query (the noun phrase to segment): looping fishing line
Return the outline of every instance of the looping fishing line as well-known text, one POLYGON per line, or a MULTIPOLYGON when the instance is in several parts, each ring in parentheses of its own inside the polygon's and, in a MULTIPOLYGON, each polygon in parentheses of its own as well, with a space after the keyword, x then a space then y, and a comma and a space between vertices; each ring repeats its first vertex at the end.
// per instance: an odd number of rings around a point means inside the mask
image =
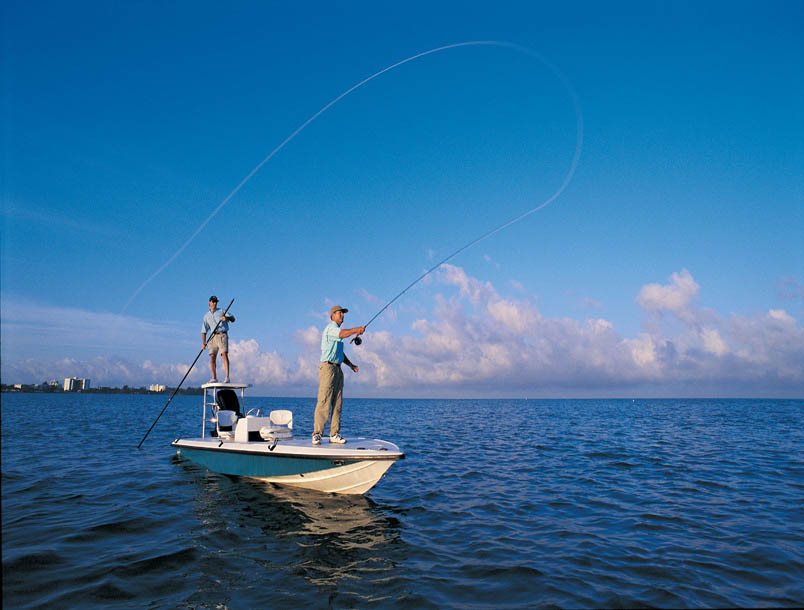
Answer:
POLYGON ((436 269, 464 250, 545 207, 554 200, 564 191, 574 175, 581 154, 583 137, 583 119, 578 98, 570 83, 560 70, 531 49, 512 43, 497 41, 468 41, 442 46, 416 54, 384 68, 354 85, 333 99, 305 121, 273 150, 244 177, 241 181, 218 205, 171 257, 163 264, 135 290, 121 310, 121 314, 125 312, 132 302, 144 288, 177 258, 218 213, 261 168, 318 117, 349 94, 383 74, 414 60, 439 52, 460 47, 477 46, 496 46, 514 49, 534 58, 551 70, 566 87, 575 108, 577 132, 575 152, 569 170, 557 191, 547 199, 535 207, 489 231, 460 248, 442 260, 415 280, 383 307, 366 325, 367 326, 408 290, 436 269))

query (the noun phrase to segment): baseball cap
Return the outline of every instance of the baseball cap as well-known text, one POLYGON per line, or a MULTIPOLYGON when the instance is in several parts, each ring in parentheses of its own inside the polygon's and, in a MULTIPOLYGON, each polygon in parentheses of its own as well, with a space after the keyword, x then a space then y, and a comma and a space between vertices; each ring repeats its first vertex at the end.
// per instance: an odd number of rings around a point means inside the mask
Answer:
POLYGON ((347 313, 348 311, 349 310, 340 306, 336 305, 337 306, 333 306, 330 310, 330 316, 331 316, 338 311, 343 311, 341 312, 347 313))
POLYGON ((210 303, 211 302, 218 302, 218 300, 217 296, 214 295, 209 298, 210 303))

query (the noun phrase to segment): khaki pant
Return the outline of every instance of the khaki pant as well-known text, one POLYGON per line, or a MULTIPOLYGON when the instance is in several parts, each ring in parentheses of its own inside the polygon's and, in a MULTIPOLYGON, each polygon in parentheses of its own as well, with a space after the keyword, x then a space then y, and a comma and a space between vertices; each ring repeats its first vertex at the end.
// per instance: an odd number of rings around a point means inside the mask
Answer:
POLYGON ((319 366, 319 376, 320 380, 316 407, 314 417, 314 433, 322 435, 331 414, 330 431, 330 437, 339 433, 344 379, 340 366, 322 362, 319 366))
POLYGON ((210 355, 216 355, 219 351, 223 353, 228 353, 228 333, 217 332, 211 336, 207 343, 207 347, 210 355))

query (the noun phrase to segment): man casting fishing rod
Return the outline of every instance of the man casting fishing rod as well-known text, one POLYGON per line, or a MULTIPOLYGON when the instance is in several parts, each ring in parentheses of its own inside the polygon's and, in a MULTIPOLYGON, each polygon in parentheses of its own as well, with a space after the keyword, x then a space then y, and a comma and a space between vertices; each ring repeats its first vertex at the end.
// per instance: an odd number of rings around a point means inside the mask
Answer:
POLYGON ((358 366, 352 363, 344 354, 343 339, 354 335, 358 336, 365 332, 365 325, 347 329, 340 328, 348 309, 335 305, 330 310, 330 322, 322 332, 319 372, 320 383, 314 417, 314 431, 312 437, 312 445, 320 444, 324 429, 331 414, 330 431, 330 443, 342 444, 347 442, 339 433, 344 379, 340 364, 345 364, 357 374, 358 366))

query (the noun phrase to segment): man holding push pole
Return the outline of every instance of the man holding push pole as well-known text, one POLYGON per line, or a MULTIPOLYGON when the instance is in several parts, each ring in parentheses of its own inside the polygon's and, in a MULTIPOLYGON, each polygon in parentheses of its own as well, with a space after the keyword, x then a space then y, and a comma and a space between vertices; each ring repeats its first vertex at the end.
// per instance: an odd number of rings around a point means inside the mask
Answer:
POLYGON ((226 375, 224 383, 229 383, 228 332, 228 322, 235 322, 235 317, 229 313, 224 317, 223 311, 217 307, 218 299, 214 294, 209 300, 209 310, 203 317, 202 337, 203 349, 208 348, 210 356, 210 366, 212 377, 208 383, 216 383, 216 362, 217 352, 221 352, 226 375), (206 333, 210 331, 214 331, 208 341, 206 333))

